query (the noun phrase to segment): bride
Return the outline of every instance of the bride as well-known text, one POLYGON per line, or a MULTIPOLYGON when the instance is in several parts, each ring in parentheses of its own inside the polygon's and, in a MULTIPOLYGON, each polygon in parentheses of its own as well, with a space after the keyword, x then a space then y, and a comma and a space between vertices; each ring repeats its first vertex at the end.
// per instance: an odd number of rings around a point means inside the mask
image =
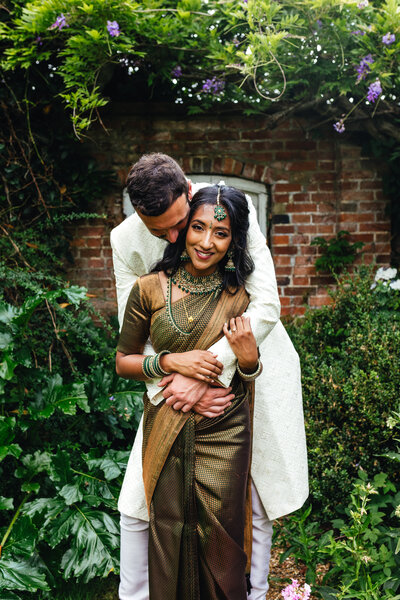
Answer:
POLYGON ((150 520, 149 539, 149 580, 151 600, 245 600, 247 592, 246 580, 251 560, 251 501, 249 467, 250 463, 253 396, 253 381, 261 372, 257 346, 248 318, 241 316, 249 303, 243 283, 254 267, 247 252, 248 208, 245 196, 233 187, 211 186, 200 190, 192 198, 188 223, 175 244, 169 245, 153 272, 138 279, 131 291, 118 344, 116 362, 117 373, 122 377, 146 380, 176 372, 217 385, 222 365, 208 349, 222 336, 226 336, 238 360, 236 372, 231 383, 234 398, 221 417, 207 418, 193 412, 176 411, 164 402, 154 405, 144 396, 143 478, 150 520), (149 336, 157 355, 143 356, 144 345, 149 336))

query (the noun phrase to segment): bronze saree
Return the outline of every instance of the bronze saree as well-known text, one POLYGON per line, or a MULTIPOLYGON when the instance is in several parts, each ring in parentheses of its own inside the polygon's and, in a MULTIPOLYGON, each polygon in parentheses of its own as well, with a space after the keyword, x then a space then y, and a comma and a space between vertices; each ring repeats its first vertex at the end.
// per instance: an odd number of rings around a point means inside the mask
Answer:
MULTIPOLYGON (((193 412, 184 414, 169 407, 163 402, 154 406, 145 395, 144 406, 143 477, 150 519, 149 540, 149 575, 151 600, 244 600, 247 596, 245 575, 247 558, 244 549, 245 526, 247 542, 246 549, 248 555, 251 536, 251 513, 249 487, 249 470, 251 447, 251 428, 252 386, 244 384, 236 374, 231 384, 236 398, 222 416, 211 419, 202 417, 193 412)), ((149 334, 155 351, 168 350, 175 353, 195 349, 207 349, 222 336, 222 326, 229 318, 243 314, 248 302, 247 293, 242 288, 234 295, 224 292, 210 302, 189 331, 181 300, 172 303, 174 319, 185 334, 179 333, 169 322, 158 274, 151 274, 138 280, 130 294, 117 350, 126 354, 143 352, 144 344, 149 334)), ((198 297, 186 296, 186 308, 196 315, 204 300, 198 297)))

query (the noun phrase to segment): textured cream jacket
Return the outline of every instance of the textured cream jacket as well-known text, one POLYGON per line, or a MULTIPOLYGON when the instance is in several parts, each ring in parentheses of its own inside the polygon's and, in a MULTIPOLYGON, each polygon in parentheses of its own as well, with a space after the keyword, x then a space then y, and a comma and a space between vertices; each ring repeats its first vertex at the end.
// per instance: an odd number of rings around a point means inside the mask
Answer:
MULTIPOLYGON (((263 371, 256 381, 252 464, 251 469, 252 477, 268 516, 272 520, 300 508, 308 496, 307 458, 303 415, 299 358, 283 326, 279 320, 280 307, 273 264, 265 239, 258 225, 255 209, 249 199, 250 223, 248 238, 248 250, 255 264, 255 271, 247 278, 246 287, 250 297, 250 303, 246 313, 250 316, 253 331, 260 349, 263 371)), ((119 321, 121 326, 130 290, 137 277, 148 273, 163 253, 166 242, 151 235, 135 213, 110 232, 117 292, 119 321)), ((118 504, 120 512, 139 519, 148 520, 142 477, 142 426, 141 422, 132 450, 118 504)), ((222 338, 212 348, 224 366, 221 381, 228 386, 235 371, 236 359, 226 339, 222 338)), ((163 399, 156 380, 147 384, 149 398, 156 404, 163 399)), ((149 345, 149 354, 154 352, 149 345)))

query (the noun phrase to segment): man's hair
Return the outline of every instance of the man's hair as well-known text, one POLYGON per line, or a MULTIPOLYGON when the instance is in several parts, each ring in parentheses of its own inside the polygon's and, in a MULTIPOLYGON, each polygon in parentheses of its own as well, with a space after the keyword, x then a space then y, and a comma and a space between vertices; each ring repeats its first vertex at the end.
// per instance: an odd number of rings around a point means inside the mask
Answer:
POLYGON ((188 183, 182 170, 176 161, 169 156, 161 153, 144 154, 132 167, 127 178, 127 189, 133 207, 145 216, 160 216, 174 203, 177 198, 184 194, 188 195, 188 183))

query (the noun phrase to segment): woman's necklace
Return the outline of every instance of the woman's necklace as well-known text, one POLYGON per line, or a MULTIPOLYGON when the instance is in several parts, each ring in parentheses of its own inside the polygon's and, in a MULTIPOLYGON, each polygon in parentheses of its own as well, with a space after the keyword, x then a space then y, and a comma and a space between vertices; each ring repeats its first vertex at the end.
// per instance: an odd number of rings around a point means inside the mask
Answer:
POLYGON ((172 284, 177 285, 179 289, 191 295, 208 295, 207 299, 196 315, 189 315, 187 309, 184 294, 182 297, 182 303, 187 320, 189 324, 198 319, 212 299, 216 297, 222 288, 222 278, 219 272, 207 276, 195 277, 189 274, 184 268, 180 267, 176 273, 176 277, 172 276, 168 277, 166 305, 168 318, 173 327, 180 333, 184 335, 189 335, 191 331, 185 331, 178 326, 173 315, 172 306, 172 284))

